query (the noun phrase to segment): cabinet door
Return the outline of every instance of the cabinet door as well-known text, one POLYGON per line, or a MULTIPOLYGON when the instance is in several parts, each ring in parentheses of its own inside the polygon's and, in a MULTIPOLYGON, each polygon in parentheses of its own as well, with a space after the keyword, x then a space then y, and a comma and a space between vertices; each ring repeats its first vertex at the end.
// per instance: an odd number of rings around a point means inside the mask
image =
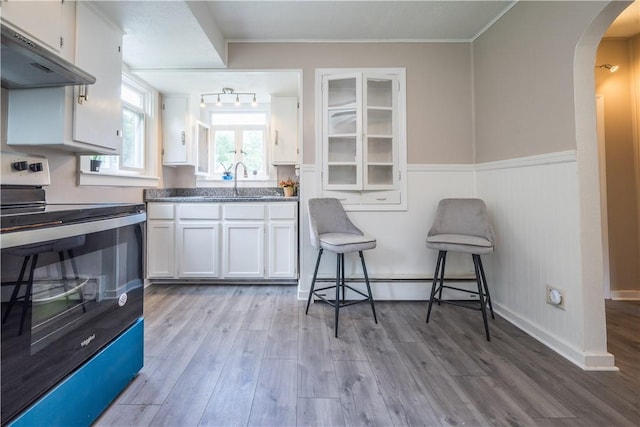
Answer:
POLYGON ((189 131, 188 127, 189 119, 189 98, 186 96, 172 96, 163 98, 163 146, 164 150, 163 163, 169 165, 183 165, 188 164, 189 158, 189 131))
POLYGON ((210 155, 210 149, 211 145, 210 138, 210 127, 204 123, 196 120, 195 144, 197 148, 196 151, 196 165, 195 174, 199 176, 208 176, 210 173, 210 166, 211 162, 210 155))
POLYGON ((357 190, 362 188, 362 93, 361 73, 340 75, 329 75, 323 77, 323 154, 324 158, 323 171, 323 189, 348 190, 357 190))
POLYGON ((177 249, 179 256, 179 261, 178 276, 181 278, 197 277, 202 278, 215 278, 219 277, 218 261, 219 255, 219 222, 211 222, 185 221, 179 223, 177 235, 178 241, 177 249))
POLYGON ((122 35, 119 29, 104 19, 83 2, 76 2, 76 65, 85 70, 96 77, 96 83, 92 85, 76 87, 74 91, 74 107, 73 140, 96 146, 102 153, 114 155, 121 153, 122 144, 122 119, 121 90, 122 68, 121 47, 122 35), (86 90, 86 99, 79 98, 81 93, 86 90))
POLYGON ((269 265, 268 274, 269 278, 296 278, 296 266, 297 252, 296 239, 297 233, 295 221, 275 221, 269 223, 269 252, 268 250, 269 265))
POLYGON ((173 221, 148 220, 147 223, 147 276, 150 278, 175 278, 175 257, 174 253, 175 245, 174 235, 175 227, 173 221))
POLYGON ((277 165, 294 164, 298 163, 298 101, 296 97, 271 97, 271 122, 270 129, 272 145, 272 164, 277 165))
POLYGON ((9 23, 28 37, 33 37, 58 53, 62 46, 62 19, 63 3, 61 0, 53 1, 14 1, 2 1, 2 19, 9 23))
POLYGON ((224 250, 223 263, 224 261, 223 273, 226 278, 241 278, 264 277, 264 221, 259 222, 243 221, 228 221, 224 223, 224 237, 223 242, 224 250))
POLYGON ((396 187, 398 175, 396 171, 397 167, 397 134, 396 130, 397 100, 397 80, 395 76, 383 75, 365 74, 363 78, 364 87, 363 94, 364 99, 363 126, 363 190, 374 190, 391 189, 396 187))

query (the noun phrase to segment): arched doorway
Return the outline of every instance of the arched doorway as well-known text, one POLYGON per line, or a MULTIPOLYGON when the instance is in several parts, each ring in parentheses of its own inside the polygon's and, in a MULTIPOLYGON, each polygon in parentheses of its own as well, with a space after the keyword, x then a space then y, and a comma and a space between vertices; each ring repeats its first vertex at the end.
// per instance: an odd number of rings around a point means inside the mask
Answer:
POLYGON ((640 215, 640 163, 638 141, 638 129, 640 125, 640 114, 637 107, 640 96, 639 92, 640 30, 640 1, 635 1, 611 25, 599 45, 596 56, 595 83, 596 96, 599 101, 598 120, 601 172, 603 215, 603 229, 605 240, 605 286, 605 298, 621 300, 628 299, 640 299, 640 225, 638 219, 640 215))
MULTIPOLYGON (((576 48, 574 59, 574 89, 577 156, 580 212, 581 254, 581 275, 583 280, 584 340, 584 354, 596 353, 606 347, 606 325, 603 298, 603 256, 598 147, 596 127, 595 83, 594 68, 597 48, 606 30, 615 19, 631 2, 619 2, 615 1, 608 4, 585 31, 576 48)), ((590 360, 586 366, 598 366, 605 368, 612 363, 612 357, 594 356, 603 360, 590 360)))

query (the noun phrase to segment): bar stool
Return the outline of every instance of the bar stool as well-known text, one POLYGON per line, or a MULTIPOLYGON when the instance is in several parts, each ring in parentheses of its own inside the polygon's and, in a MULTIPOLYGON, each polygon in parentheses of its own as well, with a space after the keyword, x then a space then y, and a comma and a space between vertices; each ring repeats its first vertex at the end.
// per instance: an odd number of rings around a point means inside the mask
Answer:
POLYGON ((311 243, 313 247, 319 250, 305 312, 307 315, 311 300, 314 295, 334 307, 335 325, 335 337, 338 337, 339 308, 362 302, 369 301, 372 309, 375 323, 377 324, 377 318, 364 258, 363 251, 376 248, 376 239, 367 236, 350 221, 340 201, 334 198, 315 198, 308 201, 310 232, 311 243), (345 284, 344 259, 344 253, 358 252, 362 266, 367 290, 367 294, 345 284), (315 289, 315 284, 320 261, 324 250, 336 253, 337 260, 335 285, 315 289), (345 295, 346 288, 364 297, 364 299, 345 301, 345 295), (334 300, 328 299, 321 292, 332 288, 336 290, 334 300), (342 299, 340 299, 340 290, 342 290, 342 299))
POLYGON ((490 341, 489 328, 485 306, 489 306, 491 317, 495 318, 492 306, 491 299, 480 255, 488 254, 494 251, 495 239, 493 230, 490 223, 486 206, 482 199, 444 199, 439 202, 434 221, 426 239, 427 248, 439 250, 431 291, 426 322, 429 322, 433 302, 454 304, 467 308, 475 308, 481 311, 483 319, 487 341, 490 341), (448 251, 472 254, 478 291, 472 291, 444 284, 446 257, 448 251), (444 288, 452 289, 478 295, 479 304, 477 308, 461 302, 446 300, 442 300, 442 292, 444 288))

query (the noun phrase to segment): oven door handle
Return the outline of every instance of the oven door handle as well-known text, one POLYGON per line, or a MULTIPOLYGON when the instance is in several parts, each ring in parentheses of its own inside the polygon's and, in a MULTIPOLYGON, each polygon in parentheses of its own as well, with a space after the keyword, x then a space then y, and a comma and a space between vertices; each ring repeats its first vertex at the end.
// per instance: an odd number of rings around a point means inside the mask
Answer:
POLYGON ((47 227, 0 234, 0 245, 3 249, 65 238, 119 228, 134 224, 143 223, 146 219, 146 212, 104 219, 94 220, 51 227, 47 227))

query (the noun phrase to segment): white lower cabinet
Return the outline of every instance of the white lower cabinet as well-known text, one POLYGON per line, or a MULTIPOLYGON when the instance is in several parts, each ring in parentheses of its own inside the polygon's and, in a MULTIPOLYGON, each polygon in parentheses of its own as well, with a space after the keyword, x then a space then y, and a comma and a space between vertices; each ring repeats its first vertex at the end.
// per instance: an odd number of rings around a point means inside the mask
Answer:
POLYGON ((265 231, 264 222, 240 221, 225 221, 224 228, 224 249, 223 253, 224 265, 224 277, 229 278, 261 278, 265 276, 264 265, 264 233, 265 231))
POLYGON ((174 204, 154 203, 148 205, 147 212, 148 216, 147 227, 147 277, 152 278, 173 278, 176 276, 175 261, 175 237, 174 204))
POLYGON ((224 263, 224 277, 231 278, 261 278, 265 277, 264 262, 265 255, 264 246, 265 222, 265 203, 228 203, 223 205, 224 233, 223 243, 224 247, 223 255, 224 263))
POLYGON ((147 275, 149 279, 260 279, 295 279, 297 275, 297 202, 254 203, 182 203, 178 204, 148 203, 147 250, 148 263, 147 275))
POLYGON ((268 276, 271 278, 292 278, 296 277, 297 267, 297 205, 294 203, 268 204, 268 217, 269 221, 268 240, 268 276))
POLYGON ((220 205, 213 203, 191 204, 177 204, 178 225, 176 231, 176 247, 178 266, 177 272, 179 278, 219 278, 218 260, 220 255, 219 231, 220 227, 220 205))
POLYGON ((177 246, 179 261, 178 276, 186 278, 192 277, 197 278, 214 278, 219 277, 218 263, 219 253, 219 222, 184 221, 179 224, 177 230, 178 241, 177 246))

